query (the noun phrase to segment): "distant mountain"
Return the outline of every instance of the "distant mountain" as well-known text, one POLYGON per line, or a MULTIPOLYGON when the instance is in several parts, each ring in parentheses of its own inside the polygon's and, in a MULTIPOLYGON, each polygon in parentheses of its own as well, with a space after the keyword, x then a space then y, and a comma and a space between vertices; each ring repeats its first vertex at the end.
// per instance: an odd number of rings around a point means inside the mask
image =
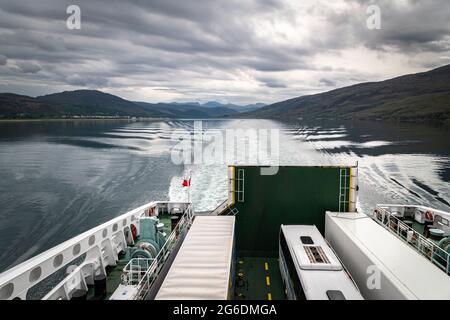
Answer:
POLYGON ((172 102, 168 104, 179 105, 184 105, 199 106, 203 106, 198 102, 172 102))
POLYGON ((78 117, 162 117, 165 115, 155 111, 149 110, 131 102, 110 94, 92 90, 78 90, 74 91, 69 91, 42 96, 35 98, 27 96, 8 93, 0 93, 0 118, 8 119, 19 118, 27 119, 30 118, 55 118, 78 117))
POLYGON ((247 112, 259 109, 264 107, 268 105, 264 103, 254 103, 256 104, 251 104, 243 106, 239 109, 243 111, 239 111, 241 112, 247 112))
POLYGON ((44 117, 52 115, 62 116, 64 113, 64 111, 57 108, 44 102, 31 97, 9 93, 0 94, 0 118, 25 118, 44 117))
POLYGON ((93 90, 78 90, 74 91, 68 91, 37 97, 37 100, 49 105, 58 106, 66 111, 66 115, 99 116, 125 116, 148 117, 161 117, 164 115, 156 111, 146 109, 134 103, 113 95, 93 90))
POLYGON ((215 101, 209 101, 209 102, 202 104, 202 106, 212 108, 220 107, 224 105, 223 104, 219 102, 215 101))
POLYGON ((134 102, 126 100, 114 95, 94 90, 76 90, 74 91, 66 91, 37 97, 37 98, 9 93, 0 93, 0 118, 8 119, 19 118, 50 118, 83 117, 141 117, 164 118, 204 118, 231 117, 239 112, 249 111, 262 105, 260 104, 241 106, 230 104, 224 104, 212 101, 202 104, 197 102, 173 103, 158 103, 134 102))
POLYGON ((201 106, 212 108, 222 107, 234 110, 238 112, 247 112, 255 110, 260 108, 266 106, 266 104, 260 103, 251 104, 247 105, 239 105, 233 104, 227 103, 229 104, 223 104, 219 102, 214 101, 210 101, 204 104, 201 104, 201 106))
POLYGON ((236 111, 222 106, 211 108, 204 107, 198 103, 160 103, 154 104, 142 102, 132 102, 113 95, 94 90, 75 90, 41 96, 35 98, 27 96, 8 93, 0 93, 0 119, 26 118, 52 118, 75 117, 141 117, 164 118, 206 118, 228 116, 237 113, 236 111))
POLYGON ((420 122, 429 121, 450 123, 450 64, 427 72, 403 76, 388 80, 379 82, 364 83, 342 88, 319 94, 304 96, 273 104, 248 113, 241 114, 240 117, 253 118, 273 118, 284 119, 311 118, 334 119, 338 118, 347 119, 370 119, 420 122))
POLYGON ((225 107, 220 106, 216 107, 204 107, 203 105, 190 103, 189 104, 175 103, 155 103, 157 104, 142 102, 133 102, 136 104, 148 110, 154 111, 164 115, 164 117, 173 118, 209 118, 227 116, 231 116, 237 113, 236 111, 225 107))

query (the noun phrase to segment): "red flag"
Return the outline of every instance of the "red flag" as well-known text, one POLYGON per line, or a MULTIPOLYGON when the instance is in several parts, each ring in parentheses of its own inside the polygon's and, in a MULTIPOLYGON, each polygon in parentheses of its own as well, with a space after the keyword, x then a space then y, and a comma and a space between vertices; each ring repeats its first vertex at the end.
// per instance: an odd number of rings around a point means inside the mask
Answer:
POLYGON ((190 177, 189 179, 183 179, 182 186, 185 187, 190 187, 191 181, 190 177))

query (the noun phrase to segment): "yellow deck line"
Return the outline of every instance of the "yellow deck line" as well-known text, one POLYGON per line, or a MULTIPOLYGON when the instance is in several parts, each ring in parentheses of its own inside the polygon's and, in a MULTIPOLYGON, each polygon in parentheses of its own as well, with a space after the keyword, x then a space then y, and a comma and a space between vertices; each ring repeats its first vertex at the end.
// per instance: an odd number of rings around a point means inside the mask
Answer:
POLYGON ((272 300, 272 296, 271 293, 268 293, 267 296, 268 300, 272 300))
POLYGON ((266 276, 266 285, 269 286, 270 286, 270 277, 268 276, 266 276))
POLYGON ((269 270, 268 264, 269 263, 265 262, 265 269, 266 271, 269 270))

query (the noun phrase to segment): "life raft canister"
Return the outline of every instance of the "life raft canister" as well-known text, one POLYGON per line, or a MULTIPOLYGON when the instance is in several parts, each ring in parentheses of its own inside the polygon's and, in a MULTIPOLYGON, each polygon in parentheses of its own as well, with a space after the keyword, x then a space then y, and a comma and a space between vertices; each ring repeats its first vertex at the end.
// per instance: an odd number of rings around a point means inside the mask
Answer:
POLYGON ((134 224, 130 224, 132 225, 130 226, 133 239, 134 240, 136 240, 137 236, 137 229, 135 225, 134 224))

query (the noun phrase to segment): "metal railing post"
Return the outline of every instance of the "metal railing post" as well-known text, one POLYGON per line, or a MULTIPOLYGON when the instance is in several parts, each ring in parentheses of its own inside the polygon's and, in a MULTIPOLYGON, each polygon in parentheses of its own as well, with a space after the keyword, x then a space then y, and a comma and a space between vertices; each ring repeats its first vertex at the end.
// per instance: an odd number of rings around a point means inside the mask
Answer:
POLYGON ((440 269, 450 275, 450 253, 448 253, 436 244, 417 232, 411 227, 405 224, 398 218, 392 215, 386 208, 377 205, 376 209, 381 215, 382 222, 379 220, 376 214, 371 216, 373 220, 387 229, 392 233, 396 234, 400 239, 404 240, 407 244, 411 244, 415 250, 424 256, 440 269), (408 242, 407 239, 407 234, 412 230, 414 241, 408 242), (406 232, 406 238, 403 237, 401 229, 406 232), (445 266, 439 261, 446 261, 447 265, 445 266), (384 218, 388 218, 386 224, 384 222, 384 218), (392 223, 396 223, 395 229, 392 223))
POLYGON ((447 274, 450 275, 450 254, 447 254, 447 274))
POLYGON ((165 261, 168 258, 169 254, 175 246, 175 243, 178 239, 178 235, 189 227, 194 217, 191 205, 188 208, 173 231, 172 231, 167 240, 163 246, 146 271, 143 277, 137 284, 137 290, 136 299, 144 299, 146 296, 158 274, 161 270, 165 261))

